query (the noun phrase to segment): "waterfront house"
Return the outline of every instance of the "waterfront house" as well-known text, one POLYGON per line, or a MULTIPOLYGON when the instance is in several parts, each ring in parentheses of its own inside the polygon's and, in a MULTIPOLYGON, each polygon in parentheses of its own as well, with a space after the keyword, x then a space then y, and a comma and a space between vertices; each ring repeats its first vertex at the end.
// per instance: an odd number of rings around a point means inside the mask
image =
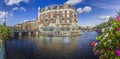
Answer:
POLYGON ((77 13, 75 9, 71 6, 67 4, 63 4, 65 5, 55 5, 45 6, 47 7, 40 9, 39 7, 38 10, 38 15, 39 29, 40 33, 48 34, 59 35, 64 35, 62 36, 71 35, 77 35, 78 33, 78 24, 77 13))

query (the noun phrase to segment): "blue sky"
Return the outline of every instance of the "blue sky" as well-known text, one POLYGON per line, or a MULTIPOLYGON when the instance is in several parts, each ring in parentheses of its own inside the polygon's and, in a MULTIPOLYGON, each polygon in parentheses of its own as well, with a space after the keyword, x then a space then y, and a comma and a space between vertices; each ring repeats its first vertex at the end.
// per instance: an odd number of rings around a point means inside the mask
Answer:
MULTIPOLYGON (((99 24, 103 22, 103 20, 107 20, 110 16, 115 17, 116 15, 116 11, 120 10, 120 0, 6 0, 6 3, 7 7, 6 5, 7 10, 6 15, 7 13, 7 25, 12 26, 16 24, 24 22, 26 20, 32 20, 36 18, 37 18, 38 11, 37 11, 39 6, 41 7, 39 8, 44 8, 46 6, 57 4, 62 4, 66 3, 70 5, 74 6, 78 13, 78 24, 81 25, 95 25, 99 24)), ((2 24, 4 20, 4 14, 5 14, 3 5, 3 1, 1 0, 0 1, 0 24, 2 24)))

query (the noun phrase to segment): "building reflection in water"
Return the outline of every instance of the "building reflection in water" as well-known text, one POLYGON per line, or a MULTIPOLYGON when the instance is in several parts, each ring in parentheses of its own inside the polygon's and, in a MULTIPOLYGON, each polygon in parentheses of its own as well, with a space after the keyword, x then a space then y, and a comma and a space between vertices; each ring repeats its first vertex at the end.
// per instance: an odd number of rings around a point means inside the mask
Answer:
POLYGON ((42 56, 49 57, 58 57, 56 58, 63 56, 63 57, 67 56, 67 57, 71 55, 74 51, 76 49, 77 43, 77 37, 44 37, 43 36, 39 37, 36 41, 36 44, 38 49, 37 49, 39 53, 40 51, 40 56, 42 53, 42 56))

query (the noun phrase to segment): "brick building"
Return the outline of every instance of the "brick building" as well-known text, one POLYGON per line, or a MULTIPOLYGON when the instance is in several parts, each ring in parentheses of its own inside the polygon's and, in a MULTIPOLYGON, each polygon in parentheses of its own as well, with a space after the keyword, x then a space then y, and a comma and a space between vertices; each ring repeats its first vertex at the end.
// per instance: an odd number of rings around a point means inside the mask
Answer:
POLYGON ((74 34, 78 32, 78 26, 77 22, 78 22, 77 16, 77 12, 76 11, 72 6, 65 4, 63 5, 56 5, 46 6, 46 7, 42 9, 38 8, 38 16, 39 28, 40 32, 44 32, 51 33, 51 32, 55 34, 66 34, 64 35, 74 34))

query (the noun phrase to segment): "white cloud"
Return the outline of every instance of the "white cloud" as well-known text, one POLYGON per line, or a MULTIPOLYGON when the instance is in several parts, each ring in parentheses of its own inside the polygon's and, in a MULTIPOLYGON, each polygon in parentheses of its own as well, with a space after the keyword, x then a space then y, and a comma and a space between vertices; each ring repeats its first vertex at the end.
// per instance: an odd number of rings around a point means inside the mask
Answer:
POLYGON ((79 13, 83 13, 83 9, 82 8, 78 8, 77 11, 79 13))
POLYGON ((90 6, 88 6, 84 7, 82 10, 82 8, 78 8, 77 11, 79 13, 89 12, 93 10, 92 9, 90 6))
POLYGON ((8 16, 8 12, 2 11, 0 11, 0 19, 6 18, 4 17, 6 16, 7 17, 8 16))
POLYGON ((71 5, 75 5, 82 2, 84 0, 69 0, 65 3, 71 5))
POLYGON ((85 12, 89 12, 92 11, 92 8, 89 6, 87 6, 83 8, 84 13, 85 12))
POLYGON ((107 20, 111 17, 109 16, 99 16, 100 19, 105 20, 107 20))
POLYGON ((19 5, 20 2, 23 2, 28 3, 30 1, 28 0, 5 0, 6 5, 13 5, 14 4, 19 5))
POLYGON ((27 10, 23 7, 20 7, 20 10, 26 11, 27 10))
POLYGON ((3 22, 5 19, 4 19, 6 15, 6 19, 8 19, 5 21, 11 20, 11 16, 13 16, 13 13, 10 12, 0 11, 0 23, 4 23, 3 22), (6 13, 6 14, 5 15, 5 13, 6 13))
POLYGON ((24 20, 24 22, 30 21, 28 20, 24 20))
POLYGON ((16 7, 12 9, 13 11, 20 10, 25 11, 27 10, 23 7, 16 7))
POLYGON ((120 8, 120 4, 115 3, 117 4, 115 4, 105 3, 96 3, 91 5, 95 6, 99 8, 111 10, 119 10, 120 8))
POLYGON ((20 8, 16 7, 12 9, 14 11, 19 9, 20 8))

